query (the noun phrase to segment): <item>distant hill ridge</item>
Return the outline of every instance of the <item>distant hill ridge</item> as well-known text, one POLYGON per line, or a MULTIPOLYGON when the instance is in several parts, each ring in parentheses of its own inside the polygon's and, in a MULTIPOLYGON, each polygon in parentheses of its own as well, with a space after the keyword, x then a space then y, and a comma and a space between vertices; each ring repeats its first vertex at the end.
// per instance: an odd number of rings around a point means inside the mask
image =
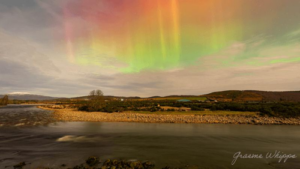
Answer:
MULTIPOLYGON (((104 99, 113 99, 114 98, 123 99, 121 98, 126 99, 140 99, 140 97, 136 96, 126 96, 128 97, 122 96, 104 96, 104 99)), ((88 99, 91 97, 89 96, 81 96, 79 97, 74 97, 70 99, 88 99)))
MULTIPOLYGON (((40 95, 30 94, 7 94, 10 101, 11 100, 51 100, 58 99, 58 97, 53 97, 40 95)), ((0 94, 0 98, 4 97, 5 94, 0 94)))
MULTIPOLYGON (((127 97, 123 96, 104 96, 104 98, 108 100, 113 99, 136 99, 147 100, 151 99, 155 100, 174 99, 182 99, 182 98, 199 100, 203 97, 220 101, 229 102, 233 101, 240 102, 252 102, 271 101, 269 102, 287 101, 300 102, 300 91, 268 91, 248 90, 230 90, 226 91, 222 91, 214 92, 208 94, 202 95, 180 95, 158 96, 154 96, 146 98, 143 98, 136 96, 127 97)), ((90 96, 85 96, 69 98, 55 97, 39 95, 31 94, 8 94, 10 100, 39 100, 43 101, 44 100, 67 99, 88 99, 90 96)), ((5 94, 0 94, 1 99, 5 94)))

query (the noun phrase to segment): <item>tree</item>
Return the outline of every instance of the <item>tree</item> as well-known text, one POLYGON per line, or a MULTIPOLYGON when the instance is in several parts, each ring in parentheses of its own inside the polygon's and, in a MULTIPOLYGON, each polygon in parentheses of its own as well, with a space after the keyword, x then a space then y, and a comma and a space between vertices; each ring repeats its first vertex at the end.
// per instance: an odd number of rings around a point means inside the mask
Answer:
POLYGON ((92 100, 99 99, 103 99, 103 92, 100 90, 92 90, 89 95, 91 99, 92 100))
POLYGON ((92 90, 89 95, 92 99, 95 95, 95 92, 97 91, 93 90, 92 90))
POLYGON ((100 111, 105 105, 104 97, 103 96, 103 92, 100 90, 92 90, 89 95, 90 97, 90 101, 88 105, 89 112, 90 111, 100 111))
POLYGON ((5 95, 0 101, 0 105, 7 105, 8 103, 8 95, 5 95))

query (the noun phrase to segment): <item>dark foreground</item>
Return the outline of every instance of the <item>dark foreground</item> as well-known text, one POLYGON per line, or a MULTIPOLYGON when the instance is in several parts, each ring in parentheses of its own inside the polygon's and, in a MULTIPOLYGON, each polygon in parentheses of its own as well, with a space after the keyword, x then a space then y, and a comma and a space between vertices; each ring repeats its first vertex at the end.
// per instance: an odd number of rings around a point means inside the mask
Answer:
MULTIPOLYGON (((0 169, 13 169, 16 164, 25 163, 23 169, 51 168, 55 169, 72 168, 82 169, 81 163, 86 167, 90 166, 86 162, 87 158, 91 156, 99 157, 100 163, 97 167, 101 169, 106 159, 117 159, 118 162, 126 162, 125 168, 133 162, 142 162, 136 165, 145 167, 143 163, 148 161, 153 162, 155 168, 163 168, 167 166, 174 168, 194 167, 206 169, 232 168, 263 169, 285 168, 289 169, 300 168, 300 158, 289 159, 284 163, 275 158, 247 159, 238 159, 234 165, 230 165, 233 159, 233 155, 237 152, 241 152, 244 154, 265 154, 269 152, 273 153, 277 150, 287 154, 293 154, 300 155, 300 126, 282 125, 256 125, 200 124, 143 123, 95 122, 60 122, 41 125, 22 127, 8 127, 0 127, 0 169)), ((36 113, 48 119, 49 112, 40 110, 35 108, 19 108, 14 114, 19 124, 20 117, 25 116, 26 112, 36 113)), ((116 165, 111 165, 111 169, 116 165)))
POLYGON ((154 163, 156 168, 162 168, 166 166, 173 168, 182 168, 186 166, 192 166, 205 169, 214 168, 246 168, 250 169, 264 168, 268 169, 281 168, 300 168, 300 162, 299 158, 293 159, 288 159, 286 163, 280 162, 274 158, 268 159, 264 158, 260 159, 238 159, 234 165, 231 165, 232 160, 235 153, 240 151, 244 154, 259 153, 264 155, 269 152, 273 152, 277 150, 289 154, 293 154, 300 155, 300 126, 270 126, 211 124, 166 124, 144 123, 128 123, 70 122, 65 123, 58 123, 53 125, 27 128, 0 128, 0 168, 13 169, 13 166, 22 162, 26 163, 25 169, 35 169, 39 167, 58 168, 71 168, 81 164, 85 164, 88 157, 93 156, 99 157, 101 161, 100 168, 106 159, 113 159, 129 161, 149 161, 154 163), (62 167, 63 163, 67 167, 62 167))
MULTIPOLYGON (((85 163, 80 164, 73 167, 67 166, 65 163, 60 166, 55 168, 61 168, 76 169, 153 169, 155 168, 155 164, 151 162, 147 161, 143 162, 137 161, 115 160, 108 159, 102 162, 98 157, 92 156, 88 158, 87 158, 85 162, 85 163)), ((13 166, 16 169, 22 169, 26 167, 26 162, 22 162, 13 166)), ((193 169, 196 167, 192 166, 186 166, 182 168, 185 169, 193 169)), ((44 167, 37 167, 40 169, 54 169, 54 168, 44 167)), ((167 166, 162 169, 171 169, 169 168, 171 167, 167 166)))

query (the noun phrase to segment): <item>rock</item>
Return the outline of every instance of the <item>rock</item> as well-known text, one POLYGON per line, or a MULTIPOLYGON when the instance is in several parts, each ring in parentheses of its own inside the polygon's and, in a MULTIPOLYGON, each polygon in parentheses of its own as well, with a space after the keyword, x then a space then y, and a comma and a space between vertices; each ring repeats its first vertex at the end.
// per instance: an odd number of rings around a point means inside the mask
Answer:
POLYGON ((167 166, 166 166, 161 169, 171 169, 171 167, 167 166))
POLYGON ((199 167, 193 165, 191 166, 187 165, 183 168, 186 169, 198 169, 199 167))
POLYGON ((135 169, 144 169, 144 167, 142 163, 140 162, 135 162, 135 169))
POLYGON ((27 164, 24 162, 22 162, 18 164, 13 166, 14 168, 15 169, 21 169, 27 164))
POLYGON ((100 160, 99 162, 99 158, 92 156, 90 157, 86 160, 86 164, 88 164, 90 166, 94 166, 98 164, 99 164, 100 160))
POLYGON ((111 161, 110 159, 106 159, 108 160, 104 161, 103 166, 110 166, 112 162, 111 161))
POLYGON ((73 167, 73 169, 89 169, 87 168, 82 164, 80 165, 76 165, 78 166, 73 167))
POLYGON ((112 160, 112 165, 116 166, 118 163, 118 161, 116 160, 112 160))
POLYGON ((143 163, 143 165, 144 169, 153 169, 155 166, 155 164, 149 161, 147 161, 143 163))

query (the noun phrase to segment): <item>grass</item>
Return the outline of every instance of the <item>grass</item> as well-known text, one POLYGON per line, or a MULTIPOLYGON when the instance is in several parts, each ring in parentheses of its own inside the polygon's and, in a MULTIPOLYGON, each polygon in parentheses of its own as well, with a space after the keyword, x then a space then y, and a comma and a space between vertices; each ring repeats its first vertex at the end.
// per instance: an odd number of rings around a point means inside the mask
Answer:
POLYGON ((129 113, 129 112, 133 113, 144 114, 148 114, 165 115, 247 115, 254 116, 258 114, 258 112, 250 112, 232 111, 214 111, 207 110, 203 111, 186 111, 188 112, 182 111, 159 111, 155 112, 145 111, 127 111, 124 113, 129 113))

